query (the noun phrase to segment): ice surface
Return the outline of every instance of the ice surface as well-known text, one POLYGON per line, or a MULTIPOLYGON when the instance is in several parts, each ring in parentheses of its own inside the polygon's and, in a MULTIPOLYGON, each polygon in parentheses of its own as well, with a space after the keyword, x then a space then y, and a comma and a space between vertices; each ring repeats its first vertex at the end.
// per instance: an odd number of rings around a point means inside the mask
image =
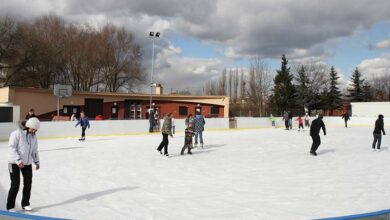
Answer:
MULTIPOLYGON (((356 128, 328 128, 328 135, 322 138, 322 144, 318 151, 319 157, 308 156, 311 140, 308 131, 302 132, 277 129, 266 129, 204 132, 205 149, 195 149, 193 155, 179 156, 184 139, 182 132, 170 140, 169 151, 171 158, 160 156, 155 150, 161 139, 161 135, 148 135, 89 138, 83 143, 73 139, 39 140, 41 163, 41 170, 34 173, 33 189, 31 203, 35 210, 33 214, 76 219, 308 219, 361 213, 390 208, 389 139, 383 136, 382 152, 371 152, 372 128, 356 128)), ((0 209, 5 209, 5 202, 9 185, 7 162, 8 151, 6 142, 0 142, 0 209)), ((21 190, 17 202, 19 210, 21 190)))

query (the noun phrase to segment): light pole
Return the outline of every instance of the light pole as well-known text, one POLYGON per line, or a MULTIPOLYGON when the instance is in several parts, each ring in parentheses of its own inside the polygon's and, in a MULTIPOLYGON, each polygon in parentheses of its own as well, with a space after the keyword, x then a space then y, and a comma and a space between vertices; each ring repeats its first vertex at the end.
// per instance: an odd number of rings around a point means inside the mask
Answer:
POLYGON ((152 100, 153 88, 154 84, 153 83, 154 67, 154 43, 156 38, 159 38, 160 34, 159 32, 150 32, 148 36, 152 38, 152 66, 150 78, 150 105, 149 112, 151 112, 152 106, 152 100))

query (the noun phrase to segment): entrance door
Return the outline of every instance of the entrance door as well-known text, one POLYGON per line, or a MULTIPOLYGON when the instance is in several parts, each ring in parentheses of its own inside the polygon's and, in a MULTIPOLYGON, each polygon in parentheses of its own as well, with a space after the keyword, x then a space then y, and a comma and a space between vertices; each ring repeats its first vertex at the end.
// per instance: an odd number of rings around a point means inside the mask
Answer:
POLYGON ((103 99, 85 99, 85 104, 84 111, 86 115, 90 118, 94 118, 98 115, 103 115, 103 99))

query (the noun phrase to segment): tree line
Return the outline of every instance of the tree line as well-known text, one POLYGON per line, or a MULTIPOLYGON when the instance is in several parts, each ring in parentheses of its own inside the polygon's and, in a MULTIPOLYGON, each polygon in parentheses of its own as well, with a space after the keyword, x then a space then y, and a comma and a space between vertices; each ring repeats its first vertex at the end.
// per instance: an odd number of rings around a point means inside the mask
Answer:
POLYGON ((46 15, 30 21, 19 21, 10 17, 0 18, 0 86, 13 86, 43 88, 52 88, 54 84, 63 84, 72 85, 74 91, 102 91, 113 92, 134 90, 139 83, 144 81, 145 75, 142 65, 142 49, 134 40, 133 34, 123 28, 108 24, 100 28, 94 28, 88 25, 72 24, 66 22, 56 15, 46 15))
POLYGON ((251 60, 249 69, 245 71, 243 68, 224 69, 218 79, 207 82, 205 86, 205 93, 208 95, 226 95, 231 97, 231 103, 230 108, 232 116, 267 116, 271 113, 275 115, 282 115, 284 111, 292 111, 296 114, 302 114, 306 112, 319 111, 326 111, 331 116, 334 110, 341 110, 345 102, 390 101, 390 73, 375 77, 365 78, 357 67, 351 77, 349 84, 345 90, 340 89, 339 75, 334 66, 329 67, 323 64, 312 62, 300 63, 290 66, 288 60, 284 54, 281 60, 281 67, 274 73, 269 67, 267 63, 258 57, 251 60))

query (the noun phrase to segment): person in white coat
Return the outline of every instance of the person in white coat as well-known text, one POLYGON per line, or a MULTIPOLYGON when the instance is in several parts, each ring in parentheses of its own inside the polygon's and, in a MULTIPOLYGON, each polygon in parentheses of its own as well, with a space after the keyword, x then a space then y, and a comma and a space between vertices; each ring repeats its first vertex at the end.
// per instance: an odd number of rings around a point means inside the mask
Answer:
POLYGON ((38 149, 38 144, 36 134, 35 134, 40 127, 40 123, 37 117, 33 117, 28 120, 21 128, 11 133, 9 141, 9 165, 8 165, 10 176, 11 181, 11 185, 9 190, 6 207, 8 211, 15 212, 15 203, 17 195, 19 190, 20 182, 20 173, 22 173, 24 186, 23 190, 23 194, 21 204, 22 209, 26 211, 32 211, 32 208, 30 206, 30 202, 32 179, 32 164, 34 163, 36 167, 36 171, 40 169, 40 165, 38 149))

